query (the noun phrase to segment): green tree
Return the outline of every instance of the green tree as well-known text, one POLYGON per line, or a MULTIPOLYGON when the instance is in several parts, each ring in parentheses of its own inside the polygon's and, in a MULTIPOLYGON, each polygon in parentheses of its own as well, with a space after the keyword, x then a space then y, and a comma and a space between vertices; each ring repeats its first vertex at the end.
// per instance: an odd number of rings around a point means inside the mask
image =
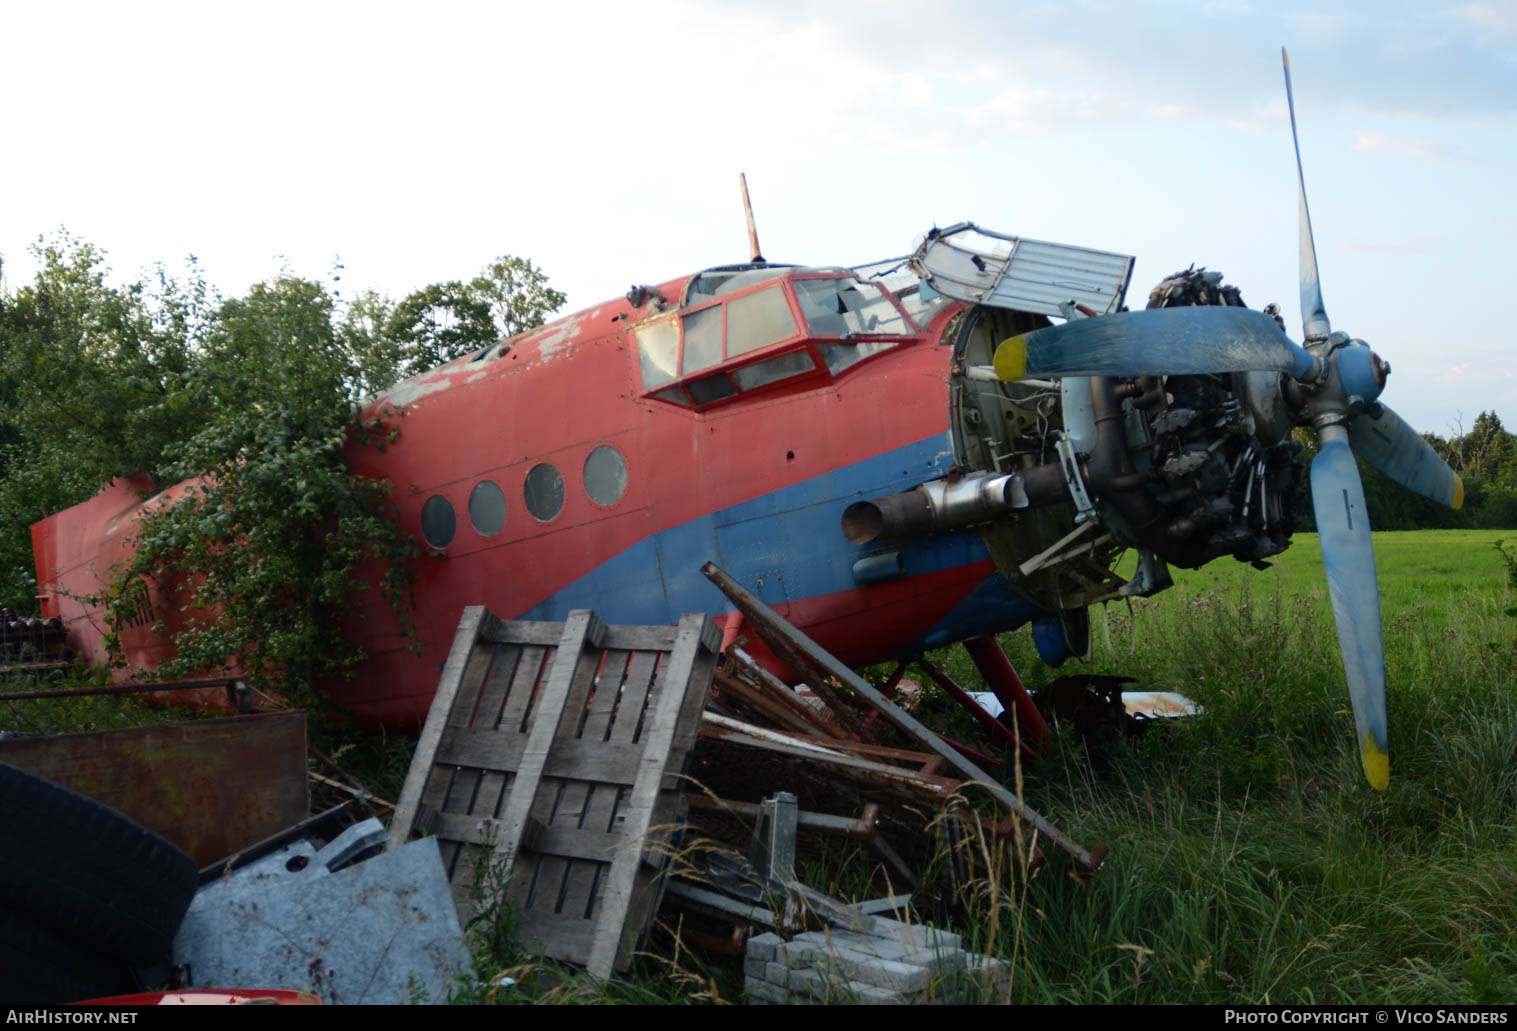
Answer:
POLYGON ((346 463, 354 443, 381 443, 396 431, 381 420, 359 421, 354 404, 397 381, 539 324, 564 299, 527 260, 502 257, 469 282, 434 283, 397 304, 371 291, 343 305, 321 284, 286 275, 226 301, 215 295, 194 265, 181 281, 159 269, 147 284, 112 287, 101 251, 66 236, 39 246, 36 280, 0 298, 0 603, 32 608, 30 523, 91 496, 115 476, 145 471, 161 486, 193 479, 180 502, 138 521, 133 555, 101 597, 109 612, 125 604, 142 577, 170 589, 190 619, 165 674, 189 675, 234 663, 293 698, 308 699, 316 682, 350 667, 362 654, 344 637, 341 615, 377 571, 379 588, 404 617, 416 545, 395 520, 389 485, 352 475, 346 463))
POLYGON ((182 285, 159 270, 150 286, 110 287, 103 252, 65 235, 32 248, 40 268, 34 280, 13 294, 0 294, 0 603, 21 611, 34 610, 36 589, 29 527, 38 519, 86 499, 115 476, 140 471, 161 477, 170 445, 192 430, 198 417, 185 387, 194 380, 200 346, 216 301, 195 268, 182 285))
POLYGON ((345 453, 351 434, 367 437, 387 431, 382 425, 358 425, 347 394, 359 370, 333 322, 332 301, 320 283, 286 278, 255 286, 246 297, 225 302, 218 313, 192 388, 201 421, 198 429, 174 445, 167 470, 173 479, 204 478, 181 501, 139 522, 134 557, 112 578, 111 604, 131 605, 130 587, 145 577, 171 588, 194 617, 175 641, 179 655, 164 672, 184 676, 233 663, 291 697, 308 700, 317 681, 351 667, 362 655, 344 636, 340 616, 353 593, 369 588, 359 573, 372 560, 388 570, 381 584, 395 608, 406 611, 413 543, 399 528, 388 501, 389 485, 349 473, 345 453))
POLYGON ((509 338, 543 324, 547 316, 561 308, 566 301, 565 295, 547 286, 548 277, 527 259, 506 255, 493 260, 470 284, 471 292, 488 306, 497 334, 500 338, 509 338))
POLYGON ((0 332, 3 336, 3 375, 11 387, 4 418, 30 448, 63 451, 84 478, 102 484, 114 476, 140 471, 159 476, 167 445, 194 426, 197 415, 184 404, 184 384, 193 380, 200 334, 206 332, 214 299, 198 276, 182 287, 160 270, 153 290, 138 283, 121 290, 107 285, 104 255, 92 246, 67 237, 33 248, 40 267, 34 283, 22 288, 6 303, 0 332))
POLYGON ((389 312, 382 334, 370 337, 375 354, 397 353, 397 378, 408 378, 543 324, 545 318, 565 303, 565 295, 547 286, 547 276, 525 259, 507 255, 492 261, 480 274, 466 284, 457 280, 432 284, 407 296, 389 312))
POLYGON ((404 357, 399 370, 400 378, 408 378, 489 345, 496 340, 497 336, 488 303, 474 294, 470 287, 457 280, 429 285, 409 295, 396 306, 386 327, 387 334, 402 346, 404 357))

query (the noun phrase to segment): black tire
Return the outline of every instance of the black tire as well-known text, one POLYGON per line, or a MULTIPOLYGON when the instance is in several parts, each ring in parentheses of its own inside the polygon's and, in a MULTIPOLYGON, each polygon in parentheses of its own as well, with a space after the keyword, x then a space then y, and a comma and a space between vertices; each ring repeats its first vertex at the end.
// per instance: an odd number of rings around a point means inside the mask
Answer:
POLYGON ((135 980, 125 962, 104 957, 28 918, 0 907, 0 1005, 54 1005, 133 992, 137 988, 135 980))
POLYGON ((0 763, 0 904, 102 955, 144 966, 165 957, 198 885, 198 872, 191 858, 165 839, 102 804, 31 773, 0 763))

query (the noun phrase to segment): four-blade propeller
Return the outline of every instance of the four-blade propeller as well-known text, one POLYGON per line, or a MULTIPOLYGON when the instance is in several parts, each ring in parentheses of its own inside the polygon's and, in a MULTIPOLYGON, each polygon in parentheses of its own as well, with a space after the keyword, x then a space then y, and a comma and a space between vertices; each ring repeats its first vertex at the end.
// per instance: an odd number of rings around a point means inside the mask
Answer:
POLYGON ((1387 788, 1389 775, 1384 653, 1378 587, 1371 536, 1355 455, 1415 492, 1458 509, 1463 501, 1461 479, 1406 422, 1376 401, 1391 369, 1362 342, 1332 331, 1322 296, 1297 135, 1288 57, 1281 50, 1297 162, 1300 234, 1300 286, 1304 347, 1290 341, 1271 317, 1245 308, 1216 306, 1164 308, 1076 320, 1011 338, 1000 345, 993 360, 998 377, 1008 380, 1042 376, 1189 375, 1263 370, 1289 377, 1301 402, 1297 421, 1315 428, 1322 446, 1310 469, 1312 498, 1365 776, 1378 791, 1387 788))

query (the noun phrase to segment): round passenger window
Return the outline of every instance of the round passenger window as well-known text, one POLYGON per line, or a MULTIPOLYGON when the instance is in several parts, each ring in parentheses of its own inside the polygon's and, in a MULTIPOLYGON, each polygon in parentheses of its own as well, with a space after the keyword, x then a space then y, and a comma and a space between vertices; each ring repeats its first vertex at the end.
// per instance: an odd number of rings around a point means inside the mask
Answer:
POLYGON ((454 538, 456 530, 456 518, 453 506, 446 498, 440 495, 435 495, 427 499, 422 508, 421 519, 423 537, 430 546, 436 549, 446 548, 454 538))
POLYGON ((627 468, 623 458, 617 449, 609 445, 602 445, 595 448, 586 459, 583 471, 585 489, 592 501, 601 506, 610 506, 621 498, 627 486, 627 468))
POLYGON ((539 521, 548 522, 555 518, 561 510, 564 502, 564 484, 560 472, 550 463, 542 463, 533 467, 527 475, 524 487, 525 504, 530 514, 539 521))
POLYGON ((484 480, 476 485, 470 495, 469 502, 469 515, 471 524, 477 533, 486 537, 496 535, 502 528, 506 518, 506 498, 500 487, 492 481, 484 480))

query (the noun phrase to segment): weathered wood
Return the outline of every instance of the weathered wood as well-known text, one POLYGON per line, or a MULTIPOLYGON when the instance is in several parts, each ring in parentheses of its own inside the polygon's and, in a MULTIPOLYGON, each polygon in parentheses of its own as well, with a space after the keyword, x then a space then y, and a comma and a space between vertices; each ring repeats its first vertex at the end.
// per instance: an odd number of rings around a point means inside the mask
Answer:
POLYGON ((939 801, 950 796, 963 782, 936 776, 927 776, 906 768, 873 761, 833 749, 836 742, 799 740, 778 732, 759 727, 713 723, 714 714, 705 714, 700 734, 703 739, 719 740, 812 762, 824 764, 853 779, 909 793, 914 796, 939 801))
POLYGON ((593 676, 596 666, 585 652, 585 644, 596 642, 604 626, 597 615, 587 610, 576 610, 565 623, 559 646, 559 660, 555 663, 541 692, 536 711, 528 714, 531 726, 512 793, 500 817, 501 825, 492 860, 508 871, 513 863, 528 816, 534 803, 550 747, 559 730, 559 721, 571 689, 579 678, 593 676))
POLYGON ((715 678, 720 688, 721 695, 732 699, 752 709, 785 729, 814 733, 817 729, 813 723, 788 706, 758 689, 718 669, 715 678))
POLYGON ((604 648, 632 651, 667 652, 673 649, 677 631, 675 626, 640 626, 615 625, 607 627, 607 635, 604 641, 604 648))
POLYGON ((895 704, 879 694, 875 688, 793 626, 709 561, 701 570, 734 603, 777 657, 799 670, 805 670, 820 681, 832 676, 855 692, 897 728, 936 753, 967 780, 977 784, 1030 827, 1058 847, 1089 873, 1099 868, 1108 852, 1104 844, 1087 851, 976 765, 953 750, 942 738, 895 704))
MULTIPOLYGON (((559 738, 548 757, 543 775, 549 777, 571 778, 585 781, 631 783, 635 761, 641 750, 639 745, 584 739, 563 740, 559 738)), ((436 761, 445 764, 486 769, 512 769, 520 763, 525 749, 525 739, 521 734, 509 735, 487 729, 468 728, 457 732, 439 748, 436 761)))
POLYGON ((793 713, 795 717, 809 724, 814 732, 827 736, 842 739, 848 738, 847 732, 838 724, 830 720, 817 709, 799 697, 796 692, 758 664, 741 649, 733 649, 730 654, 733 677, 741 682, 749 682, 765 697, 784 706, 793 713))
POLYGON ((684 687, 690 683, 698 654, 702 647, 702 632, 707 622, 703 616, 686 616, 681 621, 674 647, 651 689, 646 730, 641 736, 645 749, 639 762, 638 775, 619 817, 624 821, 624 831, 632 840, 616 852, 607 880, 587 968, 596 977, 610 977, 619 951, 624 949, 623 935, 637 875, 643 838, 648 829, 670 751, 675 740, 679 714, 685 700, 684 687))
POLYGON ((491 622, 480 629, 479 638, 492 643, 553 647, 557 645, 562 634, 562 623, 531 621, 507 621, 491 616, 491 622))
MULTIPOLYGON (((447 728, 462 676, 470 662, 479 628, 488 613, 484 606, 471 606, 464 610, 424 727, 413 756, 390 826, 389 848, 397 848, 408 840, 418 807, 433 771, 437 748, 447 728)), ((434 791, 433 809, 439 807, 441 799, 434 791)))
POLYGON ((527 940, 539 939, 548 955, 591 966, 600 977, 625 968, 651 921, 661 895, 664 848, 681 802, 680 776, 696 736, 721 638, 713 620, 693 616, 678 627, 606 627, 591 613, 575 612, 550 639, 538 624, 499 621, 487 613, 475 620, 469 658, 450 663, 452 707, 428 718, 444 730, 429 738, 431 770, 398 835, 424 831, 438 836, 458 909, 465 921, 486 897, 505 886, 527 940))

